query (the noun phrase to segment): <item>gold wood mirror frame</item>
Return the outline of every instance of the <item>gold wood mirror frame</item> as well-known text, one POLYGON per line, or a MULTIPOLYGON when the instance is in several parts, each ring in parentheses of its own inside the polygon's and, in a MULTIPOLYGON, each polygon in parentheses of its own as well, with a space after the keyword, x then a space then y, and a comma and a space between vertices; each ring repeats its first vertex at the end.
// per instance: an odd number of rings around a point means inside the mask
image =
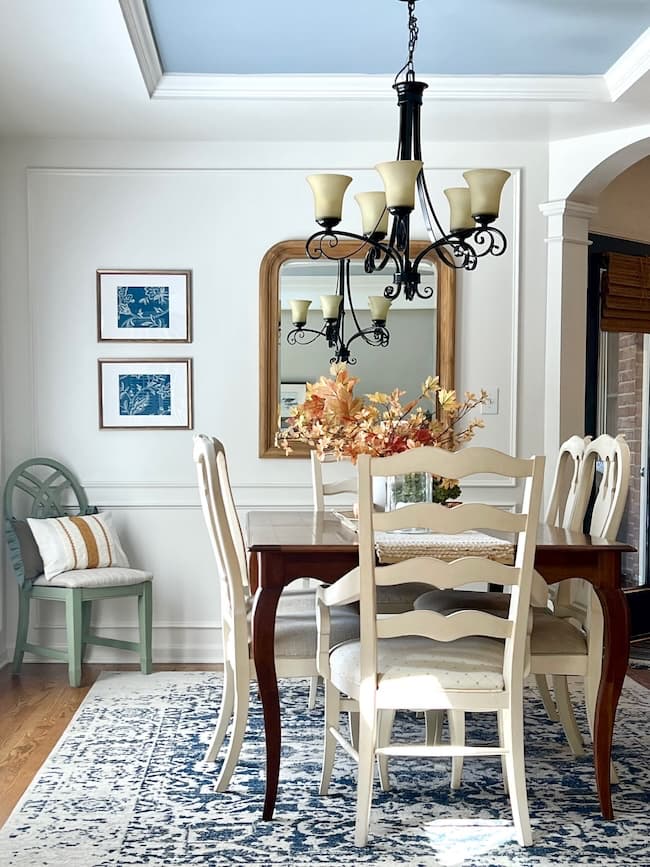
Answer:
MULTIPOLYGON (((293 452, 287 456, 282 449, 275 446, 275 437, 278 427, 279 379, 279 364, 278 349, 280 314, 280 268, 284 262, 306 259, 305 240, 289 240, 276 243, 265 253, 260 266, 259 335, 259 452, 260 458, 307 458, 309 453, 309 446, 300 444, 292 446, 293 452)), ((442 386, 452 390, 455 386, 455 320, 456 316, 455 271, 440 261, 434 252, 429 260, 436 270, 437 301, 436 370, 442 386)), ((351 259, 363 259, 365 254, 356 241, 340 241, 337 250, 351 259)), ((429 245, 427 241, 411 241, 412 255, 416 255, 429 245)), ((386 389, 394 388, 397 383, 387 383, 386 389)), ((390 352, 390 349, 378 349, 377 352, 390 352)), ((391 273, 387 272, 387 285, 391 273)))

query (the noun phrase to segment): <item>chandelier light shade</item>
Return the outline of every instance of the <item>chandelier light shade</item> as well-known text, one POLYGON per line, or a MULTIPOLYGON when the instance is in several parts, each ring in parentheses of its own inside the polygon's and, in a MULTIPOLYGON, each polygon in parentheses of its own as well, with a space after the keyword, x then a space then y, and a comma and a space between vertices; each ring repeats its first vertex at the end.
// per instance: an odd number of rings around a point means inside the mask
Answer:
MULTIPOLYGON (((434 252, 450 267, 474 270, 480 258, 486 255, 501 256, 507 247, 505 235, 493 225, 498 216, 502 189, 510 173, 499 169, 474 169, 463 173, 467 186, 443 190, 450 207, 449 229, 445 231, 433 207, 427 186, 422 159, 420 116, 423 93, 428 85, 415 79, 414 56, 418 35, 415 0, 400 0, 408 5, 408 58, 394 80, 399 112, 399 129, 396 159, 375 166, 383 184, 383 191, 358 192, 355 197, 361 212, 361 233, 339 230, 337 226, 341 220, 345 191, 353 179, 348 175, 330 174, 311 175, 307 178, 314 195, 316 223, 322 228, 307 240, 306 251, 310 258, 340 259, 345 255, 336 252, 341 239, 355 239, 365 251, 364 270, 368 273, 381 271, 390 264, 394 267, 393 282, 384 289, 385 299, 392 300, 401 294, 408 300, 432 297, 434 289, 420 286, 419 264, 434 252), (410 217, 415 207, 416 192, 430 244, 415 256, 411 255, 410 217)), ((387 345, 387 340, 374 345, 387 345)))

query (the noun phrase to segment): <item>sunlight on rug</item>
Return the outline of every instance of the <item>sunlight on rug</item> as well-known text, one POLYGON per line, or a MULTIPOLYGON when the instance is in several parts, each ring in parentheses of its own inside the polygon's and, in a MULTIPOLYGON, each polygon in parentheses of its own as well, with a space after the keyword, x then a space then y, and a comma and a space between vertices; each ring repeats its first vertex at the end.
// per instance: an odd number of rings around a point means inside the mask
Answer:
MULTIPOLYGON (((264 747, 260 704, 253 694, 249 728, 240 763, 227 793, 214 793, 215 767, 202 762, 220 701, 221 675, 203 672, 161 672, 146 677, 134 672, 105 673, 92 688, 64 735, 0 833, 0 864, 21 867, 158 865, 303 865, 406 864, 427 867, 531 867, 540 865, 648 865, 650 773, 647 768, 650 692, 626 679, 617 720, 615 757, 621 785, 614 788, 615 822, 600 819, 591 756, 574 760, 558 725, 549 721, 533 688, 526 690, 526 760, 534 845, 524 850, 515 843, 508 798, 503 793, 499 759, 466 760, 462 789, 452 792, 449 787, 450 761, 391 760, 392 792, 374 794, 370 846, 358 850, 352 843, 355 801, 354 762, 339 751, 330 797, 320 798, 317 793, 321 759, 322 707, 307 711, 307 681, 283 681, 283 756, 275 821, 260 821, 264 790, 264 747)), ((468 717, 468 739, 476 743, 495 737, 496 723, 488 715, 468 717)), ((422 722, 409 714, 398 715, 394 738, 412 741, 422 737, 422 722)), ((578 706, 580 728, 586 732, 584 717, 578 706)))

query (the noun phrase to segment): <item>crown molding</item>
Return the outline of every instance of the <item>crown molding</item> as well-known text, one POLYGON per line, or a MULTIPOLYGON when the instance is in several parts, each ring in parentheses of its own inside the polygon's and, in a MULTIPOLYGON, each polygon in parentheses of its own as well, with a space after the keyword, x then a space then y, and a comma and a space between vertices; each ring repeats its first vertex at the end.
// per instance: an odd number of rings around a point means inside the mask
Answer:
MULTIPOLYGON (((325 100, 394 101, 393 76, 305 75, 225 75, 163 74, 151 94, 152 99, 230 99, 325 100)), ((610 102, 609 92, 602 76, 422 76, 428 83, 427 98, 442 101, 479 101, 496 99, 505 101, 610 102)), ((132 3, 136 0, 120 0, 132 3)))
POLYGON ((153 96, 163 76, 162 68, 151 26, 144 2, 144 0, 119 0, 120 5, 127 28, 145 85, 150 97, 153 96))
POLYGON ((648 28, 624 53, 610 68, 603 76, 612 101, 616 101, 644 75, 650 71, 650 28, 648 28))

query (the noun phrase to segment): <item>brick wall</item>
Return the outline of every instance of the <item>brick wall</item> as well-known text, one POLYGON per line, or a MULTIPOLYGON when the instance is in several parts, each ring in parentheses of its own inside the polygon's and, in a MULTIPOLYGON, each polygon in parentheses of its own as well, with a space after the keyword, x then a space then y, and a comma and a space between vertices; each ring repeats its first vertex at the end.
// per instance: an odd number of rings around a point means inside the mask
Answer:
MULTIPOLYGON (((620 540, 638 547, 639 541, 639 532, 641 485, 640 471, 641 461, 642 388, 643 368, 643 334, 631 333, 620 333, 618 344, 618 391, 615 429, 608 432, 625 435, 631 454, 631 476, 627 504, 618 536, 620 540)), ((627 583, 636 585, 638 573, 638 554, 628 554, 623 557, 623 568, 627 583)))

